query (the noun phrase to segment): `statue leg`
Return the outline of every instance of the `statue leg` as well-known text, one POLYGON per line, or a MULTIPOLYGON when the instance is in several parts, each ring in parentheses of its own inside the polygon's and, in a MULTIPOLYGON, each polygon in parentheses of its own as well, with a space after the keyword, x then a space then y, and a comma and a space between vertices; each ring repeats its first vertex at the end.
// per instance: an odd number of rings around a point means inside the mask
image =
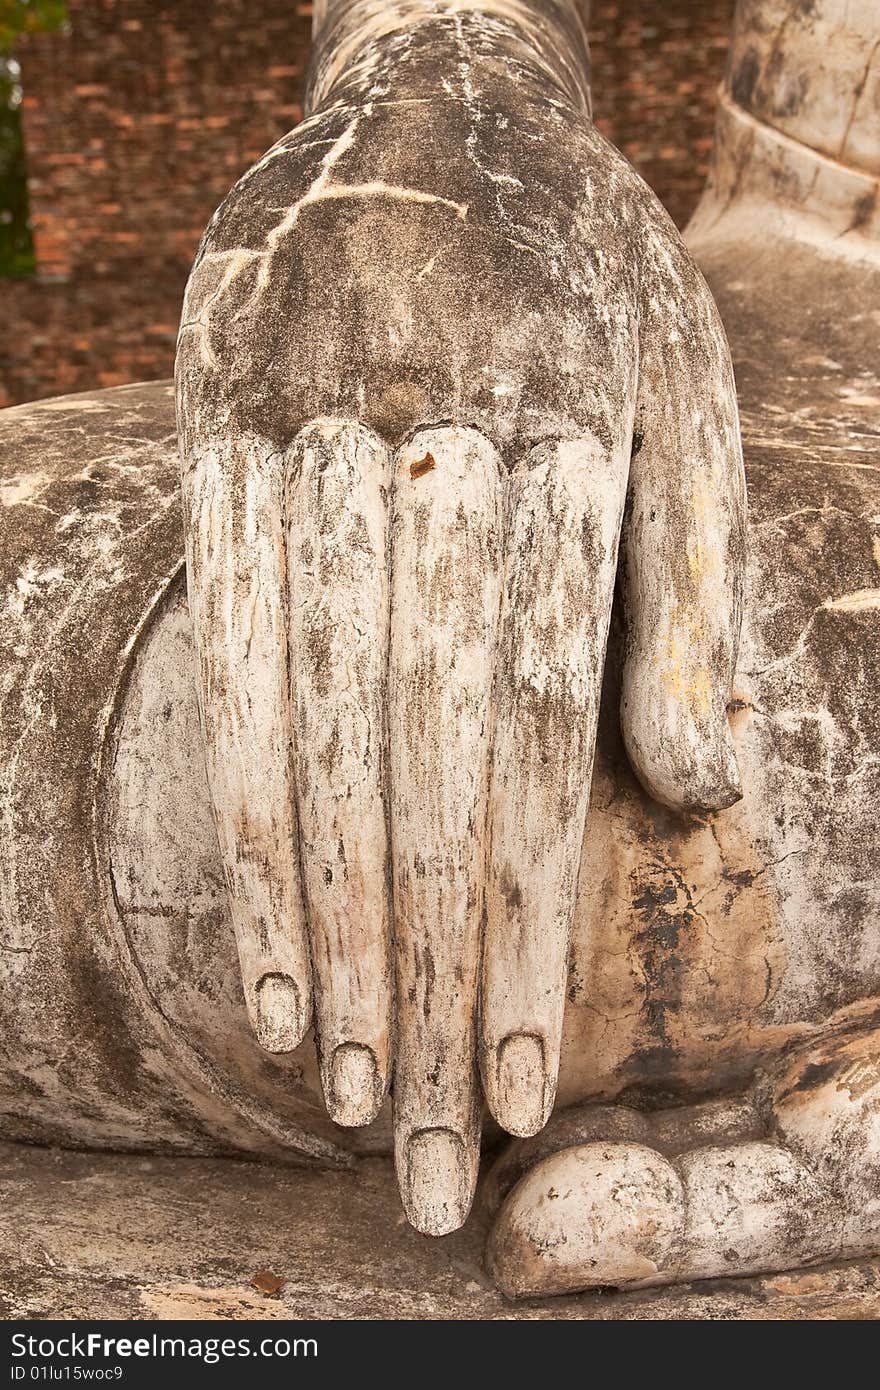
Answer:
POLYGON ((852 1258, 877 1248, 880 1221, 880 1029, 824 1039, 776 1066, 745 1098, 647 1115, 619 1106, 590 1106, 559 1116, 554 1133, 507 1149, 492 1174, 489 1199, 501 1200, 486 1249, 489 1271, 509 1297, 543 1296, 604 1286, 631 1287, 771 1272, 841 1258, 852 1258))

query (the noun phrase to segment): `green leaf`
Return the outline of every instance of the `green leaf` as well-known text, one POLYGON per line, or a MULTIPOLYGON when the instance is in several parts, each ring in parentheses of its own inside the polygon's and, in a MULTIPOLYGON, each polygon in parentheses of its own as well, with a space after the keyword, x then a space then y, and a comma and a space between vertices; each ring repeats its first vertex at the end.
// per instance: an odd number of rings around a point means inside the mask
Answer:
POLYGON ((61 29, 67 18, 67 0, 0 0, 0 276, 22 276, 32 274, 36 268, 29 222, 29 206, 25 155, 19 106, 21 93, 18 81, 18 69, 8 56, 18 38, 23 34, 61 29))
POLYGON ((62 27, 67 17, 67 0, 0 0, 0 53, 10 51, 21 34, 56 30, 62 27))

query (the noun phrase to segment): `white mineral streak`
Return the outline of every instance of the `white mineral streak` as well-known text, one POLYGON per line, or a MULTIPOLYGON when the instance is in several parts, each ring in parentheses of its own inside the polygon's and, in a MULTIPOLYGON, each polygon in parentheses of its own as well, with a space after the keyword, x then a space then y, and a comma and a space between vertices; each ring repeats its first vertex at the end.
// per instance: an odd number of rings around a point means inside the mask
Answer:
POLYGON ((389 630, 388 505, 391 477, 388 448, 362 426, 329 421, 318 421, 303 431, 288 453, 286 519, 288 548, 290 660, 293 679, 293 734, 304 885, 310 933, 324 1089, 329 1111, 339 1124, 364 1125, 374 1119, 387 1087, 390 1065, 391 935, 387 822, 387 741, 386 698, 389 630))
POLYGON ((419 1229, 440 1235, 461 1225, 472 1200, 479 1159, 475 1065, 475 1007, 478 981, 490 709, 502 575, 502 469, 496 451, 473 430, 451 427, 422 430, 396 454, 393 484, 391 654, 389 688, 392 841, 398 992, 398 1051, 395 1075, 395 1155, 405 1208, 411 1222, 419 1229))
POLYGON ((185 291, 179 336, 190 329, 196 333, 202 358, 206 366, 214 370, 218 365, 210 344, 210 314, 212 307, 222 300, 224 293, 238 276, 256 261, 262 262, 265 252, 238 248, 232 251, 208 254, 201 259, 202 273, 190 277, 185 291))
POLYGON ((551 1112, 556 1088, 569 942, 588 801, 603 668, 628 467, 626 455, 610 456, 596 439, 588 438, 538 447, 519 463, 511 478, 501 632, 493 706, 494 722, 482 1004, 482 1074, 486 1100, 499 1123, 512 1134, 529 1135, 541 1128, 551 1112))
POLYGON ((249 1013, 262 1043, 270 1051, 290 1051, 300 1042, 311 1018, 311 971, 301 890, 290 741, 291 719, 287 647, 287 581, 282 507, 284 476, 281 457, 256 437, 204 444, 189 458, 182 478, 186 519, 188 588, 200 673, 200 698, 208 774, 249 1013))
MULTIPOLYGON (((306 192, 290 206, 266 235, 265 246, 258 249, 237 248, 231 251, 209 252, 202 256, 187 285, 179 334, 195 331, 204 365, 213 370, 219 367, 210 343, 211 313, 219 307, 222 313, 224 295, 238 278, 254 266, 257 270, 250 297, 255 300, 269 291, 274 257, 284 247, 299 221, 304 209, 325 201, 388 200, 415 205, 439 204, 448 208, 463 222, 469 213, 467 205, 427 191, 392 184, 379 180, 354 183, 333 180, 334 169, 347 153, 354 148, 360 124, 372 114, 373 103, 365 103, 323 156, 318 172, 306 192)), ((292 139, 288 137, 272 149, 245 177, 250 178, 272 158, 298 156, 318 142, 307 142, 297 138, 303 127, 298 127, 292 139)))
POLYGON ((826 600, 823 606, 826 610, 854 613, 858 613, 880 608, 880 589, 872 588, 865 588, 837 598, 826 600))

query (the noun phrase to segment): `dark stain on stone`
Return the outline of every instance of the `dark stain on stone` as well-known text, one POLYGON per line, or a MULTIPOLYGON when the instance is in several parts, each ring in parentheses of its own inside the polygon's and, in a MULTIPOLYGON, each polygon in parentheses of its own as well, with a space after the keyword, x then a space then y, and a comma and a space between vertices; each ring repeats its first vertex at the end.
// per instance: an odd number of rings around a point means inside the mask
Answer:
POLYGON ((806 74, 801 74, 796 82, 788 84, 773 103, 771 109, 775 117, 789 117, 794 115, 805 106, 809 91, 809 82, 806 74))
POLYGON ((878 186, 876 185, 857 200, 854 206, 854 216, 845 233, 857 231, 869 224, 877 210, 878 198, 878 186))
POLYGON ((142 1061, 139 1051, 131 1039, 129 1024, 131 1005, 113 981, 106 967, 83 949, 83 943, 79 943, 79 949, 69 962, 69 975, 72 997, 73 1014, 82 1045, 95 1057, 108 1078, 112 1094, 135 1095, 142 1084, 142 1061))
POLYGON ((522 907, 522 896, 520 886, 512 873, 507 870, 500 880, 500 887, 509 911, 516 911, 522 907))
POLYGON ((730 88, 734 100, 745 109, 750 109, 756 87, 760 74, 760 63, 759 56, 756 50, 750 48, 745 53, 731 79, 730 88))
POLYGON ((93 511, 98 507, 100 500, 100 483, 94 476, 88 476, 79 481, 76 486, 76 504, 79 510, 83 512, 93 511))
POLYGON ((831 1080, 840 1072, 840 1061, 836 1058, 819 1063, 811 1063, 805 1066, 797 1081, 780 1094, 777 1104, 789 1096, 817 1088, 831 1080))
POLYGON ((672 883, 666 883, 659 890, 649 885, 645 887, 638 897, 633 900, 633 904, 636 909, 650 914, 655 909, 670 905, 677 900, 677 890, 672 883))

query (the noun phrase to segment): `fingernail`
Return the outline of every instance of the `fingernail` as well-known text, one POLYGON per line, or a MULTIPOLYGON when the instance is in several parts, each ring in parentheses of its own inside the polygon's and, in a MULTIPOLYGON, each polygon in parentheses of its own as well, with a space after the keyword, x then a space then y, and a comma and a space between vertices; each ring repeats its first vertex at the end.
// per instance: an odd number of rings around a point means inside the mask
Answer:
POLYGON ((299 1045, 306 1030, 307 1023, 303 1016, 300 993, 295 983, 289 976, 279 973, 270 973, 262 976, 254 988, 255 1020, 256 1035, 262 1047, 272 1053, 285 1053, 295 1050, 299 1045))
POLYGON ((497 1051, 497 1099, 494 1116, 508 1132, 519 1137, 529 1137, 540 1131, 548 1117, 548 1091, 544 1043, 538 1035, 526 1033, 512 1033, 503 1039, 497 1051))
POLYGON ((356 1043, 346 1043, 337 1046, 332 1056, 326 1098, 331 1118, 339 1125, 354 1127, 367 1125, 374 1119, 382 1100, 379 1072, 374 1054, 370 1048, 356 1043))
POLYGON ((459 1228, 466 1219, 472 1199, 471 1179, 465 1146, 460 1136, 450 1130, 438 1128, 418 1131, 410 1136, 405 1149, 405 1170, 402 1194, 405 1210, 410 1223, 421 1233, 437 1236, 447 1234, 459 1228))

